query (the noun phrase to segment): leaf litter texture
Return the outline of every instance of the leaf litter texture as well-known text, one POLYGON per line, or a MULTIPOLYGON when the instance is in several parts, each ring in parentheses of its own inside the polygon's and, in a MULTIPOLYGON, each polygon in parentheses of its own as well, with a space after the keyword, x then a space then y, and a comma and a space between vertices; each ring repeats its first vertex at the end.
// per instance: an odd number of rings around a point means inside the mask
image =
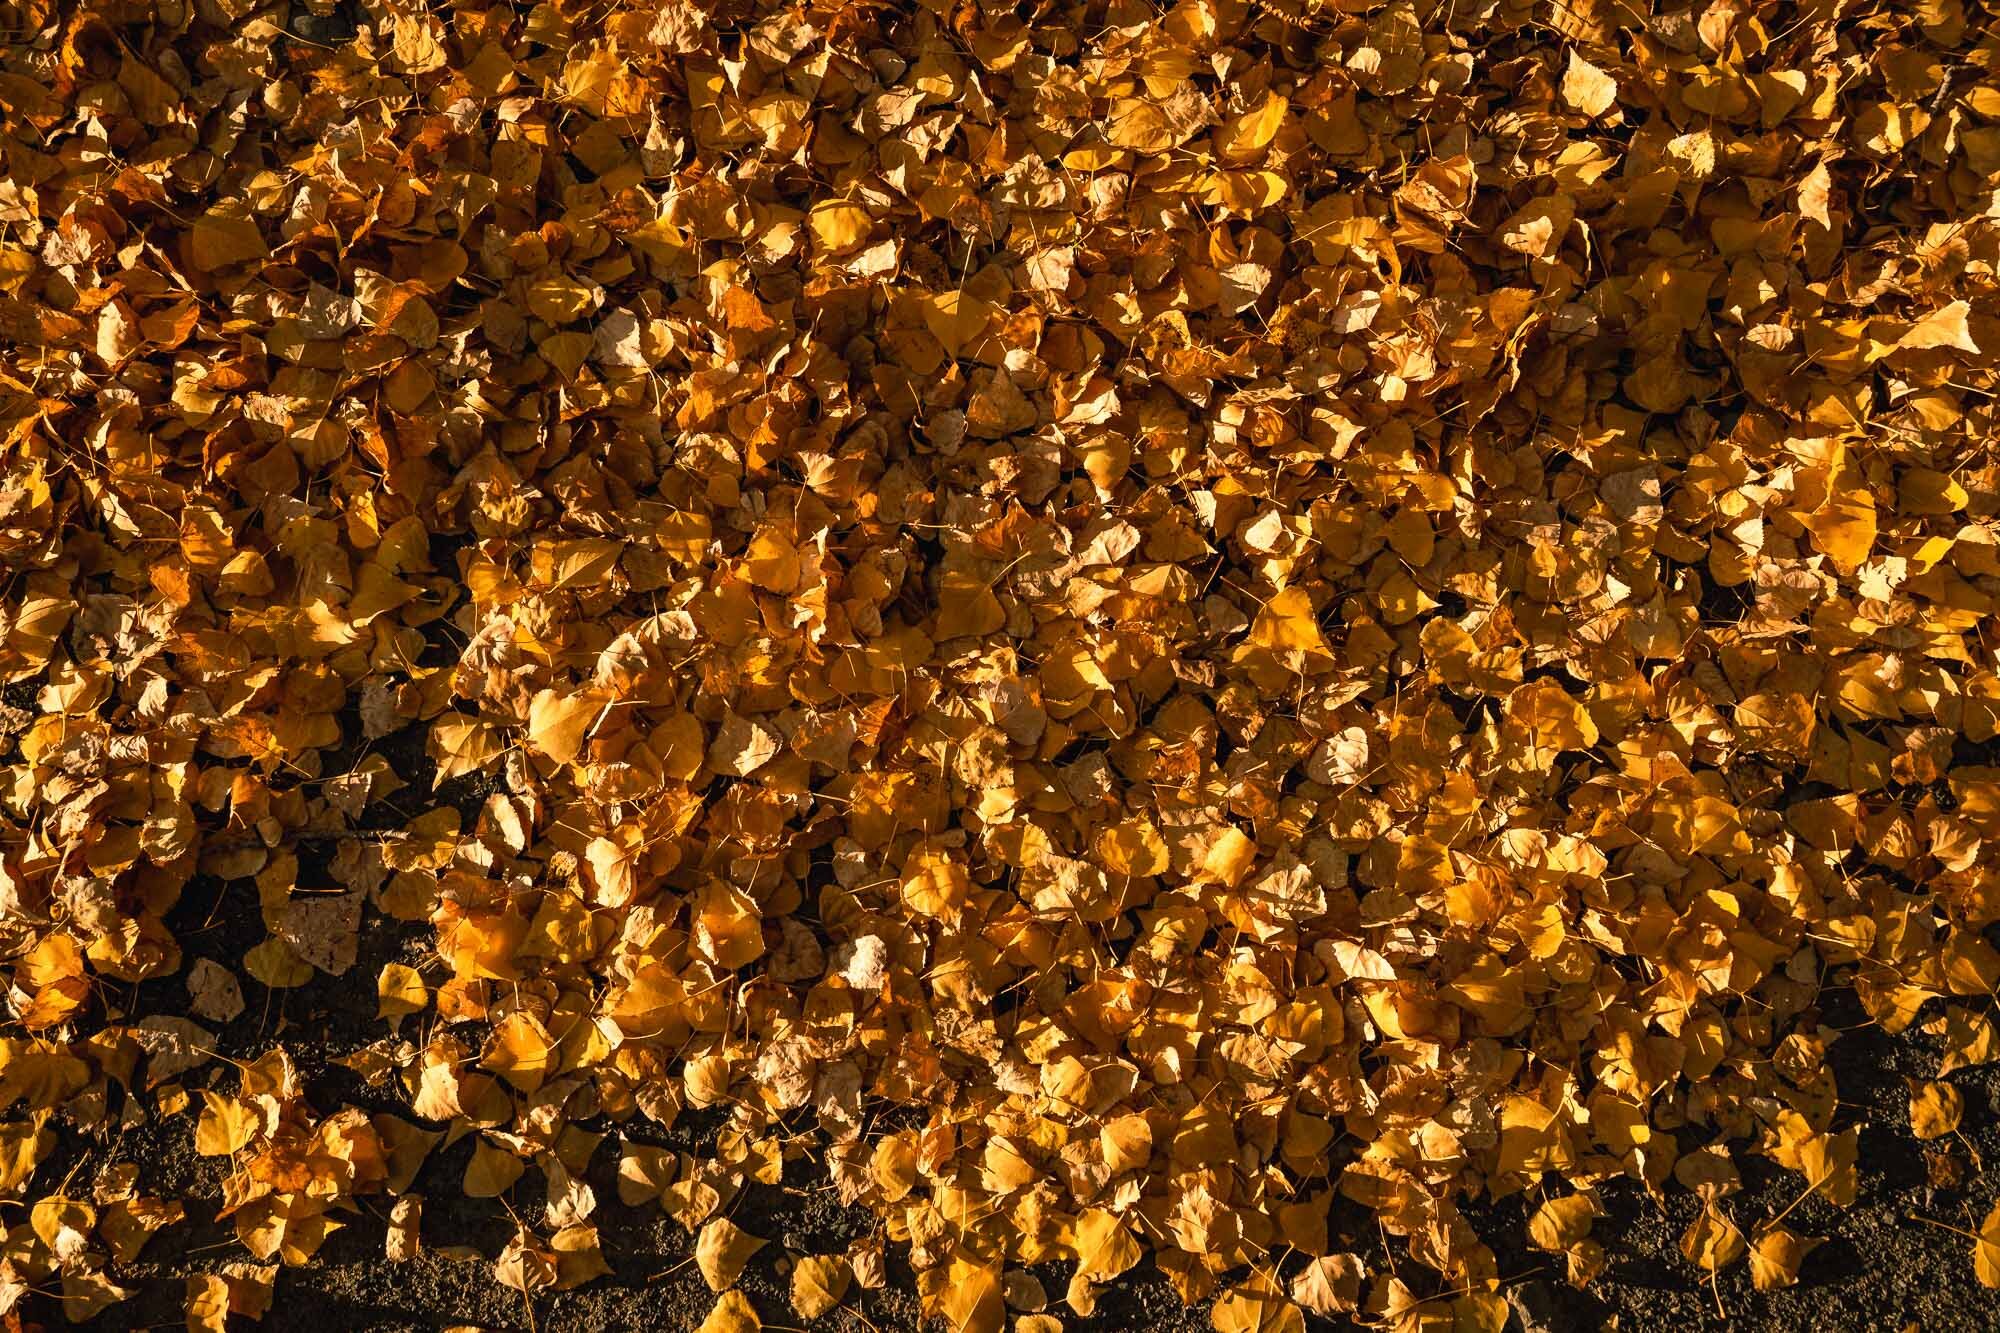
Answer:
MULTIPOLYGON (((11 979, 0 1053, 0 1186, 23 1202, 0 1250, 0 1307, 42 1290, 82 1320, 130 1295, 116 1276, 185 1206, 144 1192, 143 1162, 60 1182, 37 1170, 63 1133, 168 1119, 230 1169, 219 1200, 244 1254, 188 1285, 189 1327, 262 1316, 275 1283, 369 1201, 392 1217, 385 1262, 416 1252, 424 1188, 504 1201, 517 1226, 493 1276, 529 1296, 605 1274, 590 1163, 614 1156, 621 1203, 661 1208, 688 1229, 719 1331, 822 1316, 907 1255, 927 1311, 955 1330, 1054 1329, 1147 1257, 1223 1331, 1302 1329, 1308 1312, 1398 1329, 1501 1326, 1502 1273, 1461 1204, 1527 1193, 1527 1237, 1588 1285, 1617 1239, 1590 1234, 1608 1181, 1701 1196, 1680 1248, 1694 1274, 1747 1262, 1758 1288, 1789 1283, 1817 1239, 1731 1207, 1743 1158, 1764 1157, 1840 1207, 1865 1167, 1826 1058, 1825 988, 1850 987, 1875 1024, 1936 1033, 1945 1055, 1910 1091, 1911 1129, 1947 1145, 1967 1107, 1951 1075, 1993 1059, 2000 818, 1995 348, 2000 346, 2000 49, 1988 4, 1333 3, 497 4, 20 1, 0 21, 0 680, 0 935, 11 979), (343 1059, 401 1109, 311 1105, 281 1037, 251 1063, 214 1061, 215 1031, 277 991, 352 973, 364 931, 424 941, 373 979, 381 1035, 343 1059), (795 1310, 757 1310, 736 1279, 766 1243, 727 1217, 733 1198, 792 1169, 873 1210, 880 1230, 845 1255, 782 1254, 795 1310), (254 893, 265 937, 229 967, 187 956, 166 920, 198 875, 254 893), (713 1154, 672 1153, 623 1132, 699 1110, 723 1117, 713 1154), (1341 1199, 1410 1261, 1385 1269, 1333 1219, 1341 1199), (478 1139, 462 1181, 422 1170, 435 1145, 478 1139), (1024 1270, 1070 1260, 1060 1295, 1024 1270)), ((1993 1217, 1962 1229, 1978 1279, 1997 1283, 1993 1217)))

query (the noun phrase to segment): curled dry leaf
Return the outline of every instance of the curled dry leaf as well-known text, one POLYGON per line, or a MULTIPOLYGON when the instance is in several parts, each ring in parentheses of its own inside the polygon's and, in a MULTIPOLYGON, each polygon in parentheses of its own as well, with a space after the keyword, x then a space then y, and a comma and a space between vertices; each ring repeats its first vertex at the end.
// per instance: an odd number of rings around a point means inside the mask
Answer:
POLYGON ((416 1257, 421 1246, 420 1237, 423 1200, 422 1195, 408 1194, 397 1199, 391 1206, 385 1244, 385 1256, 391 1263, 406 1262, 416 1257))

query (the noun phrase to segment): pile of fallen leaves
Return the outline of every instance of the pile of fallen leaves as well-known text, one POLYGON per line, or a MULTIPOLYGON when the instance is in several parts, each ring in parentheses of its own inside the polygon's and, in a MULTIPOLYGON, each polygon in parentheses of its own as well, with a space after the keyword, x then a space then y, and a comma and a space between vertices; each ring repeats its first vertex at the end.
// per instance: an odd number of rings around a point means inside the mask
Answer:
MULTIPOLYGON (((626 1203, 654 1202, 693 1232, 718 1331, 815 1318, 906 1255, 929 1311, 959 1331, 1052 1330, 1144 1257, 1226 1332, 1300 1330, 1307 1310, 1398 1328, 1498 1328, 1502 1275, 1462 1204, 1529 1191, 1532 1240, 1586 1285, 1608 1258, 1591 1225, 1605 1181, 1701 1194, 1688 1259, 1785 1284, 1814 1240, 1732 1204, 1739 1158, 1765 1156, 1836 1205, 1856 1195, 1858 1138, 1827 1065, 1822 989, 1847 986, 1884 1029, 1934 1028, 1948 1054, 1910 1104, 1920 1136, 1949 1135, 1963 1107, 1949 1076, 1996 1053, 2000 699, 2000 47, 1991 0, 1642 3, 1594 0, 790 3, 15 0, 0 31, 0 940, 12 976, 0 1060, 1 1306, 37 1288, 83 1319, 124 1296, 118 1270, 191 1206, 231 1219, 245 1252, 189 1289, 191 1327, 263 1312, 278 1264, 302 1264, 361 1202, 390 1214, 389 1260, 414 1251, 432 1145, 478 1137, 461 1189, 521 1219, 495 1275, 529 1294, 606 1272, 588 1164, 613 1153, 626 1203), (254 1063, 212 1060, 215 1025, 354 964, 374 932, 421 936, 427 962, 381 968, 376 1039, 346 1057, 401 1113, 312 1105, 281 1037, 254 1063), (874 1210, 880 1231, 849 1254, 787 1256, 795 1311, 757 1310, 735 1281, 760 1239, 726 1216, 739 1190, 792 1169, 874 1210), (231 1168, 219 1200, 149 1197, 144 1161, 52 1177, 51 1153, 162 1119, 231 1168), (168 921, 198 883, 264 927, 236 968, 189 960, 168 921), (652 1149, 620 1129, 705 1110, 723 1119, 712 1155, 652 1149), (1364 1206, 1409 1262, 1384 1271, 1329 1232, 1335 1197, 1364 1206), (1075 1274, 1047 1308, 1027 1268, 1053 1259, 1075 1274)), ((1980 1278, 2000 1284, 2000 1214, 1973 1247, 1980 1278)))

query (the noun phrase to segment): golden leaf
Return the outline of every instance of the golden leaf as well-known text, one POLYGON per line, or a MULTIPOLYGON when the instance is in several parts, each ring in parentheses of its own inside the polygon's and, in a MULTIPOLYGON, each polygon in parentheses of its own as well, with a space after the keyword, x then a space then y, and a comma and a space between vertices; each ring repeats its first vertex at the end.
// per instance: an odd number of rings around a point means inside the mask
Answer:
POLYGON ((1749 1252, 1753 1286, 1758 1290, 1770 1290, 1793 1285, 1797 1280, 1799 1268, 1807 1254, 1822 1242, 1817 1238, 1800 1236, 1779 1225, 1769 1225, 1759 1230, 1749 1252))
POLYGON ((737 1288, 722 1293, 695 1333, 759 1333, 763 1326, 748 1298, 737 1288))
POLYGON ((1216 1333, 1305 1333, 1304 1315, 1300 1308, 1281 1295, 1246 1285, 1233 1288, 1218 1299, 1211 1308, 1211 1324, 1216 1333))
POLYGON ((2000 1288, 2000 1204, 1996 1204, 1987 1214, 1982 1222, 1974 1242, 1974 1261, 1975 1275, 1980 1283, 1989 1288, 2000 1288))
POLYGON ((1689 1260, 1709 1272, 1715 1272, 1733 1263, 1744 1255, 1745 1245, 1741 1232, 1729 1218, 1712 1204, 1706 1204, 1684 1234, 1680 1244, 1681 1251, 1689 1260))
POLYGON ((1963 1095, 1955 1088, 1942 1082, 1910 1080, 1909 1112, 1912 1133, 1921 1140, 1937 1139, 1955 1130, 1959 1125, 1964 1109, 1963 1095))
POLYGON ((819 1317, 838 1305, 848 1290, 853 1276, 846 1258, 839 1256, 808 1256, 797 1260, 790 1281, 790 1300, 800 1317, 810 1321, 819 1317))
POLYGON ((227 1156, 245 1148, 264 1128, 264 1119, 256 1110, 237 1098, 224 1096, 203 1089, 198 1091, 204 1102, 196 1127, 194 1145, 197 1153, 207 1156, 227 1156))
POLYGON ((727 1218, 714 1218, 705 1223, 698 1234, 695 1252, 696 1265, 712 1291, 721 1292, 735 1285, 746 1263, 766 1242, 743 1231, 727 1218))
POLYGON ((1585 117, 1596 118, 1605 114, 1617 101, 1618 85, 1616 80, 1588 60, 1576 48, 1570 48, 1561 82, 1560 90, 1563 103, 1585 117))

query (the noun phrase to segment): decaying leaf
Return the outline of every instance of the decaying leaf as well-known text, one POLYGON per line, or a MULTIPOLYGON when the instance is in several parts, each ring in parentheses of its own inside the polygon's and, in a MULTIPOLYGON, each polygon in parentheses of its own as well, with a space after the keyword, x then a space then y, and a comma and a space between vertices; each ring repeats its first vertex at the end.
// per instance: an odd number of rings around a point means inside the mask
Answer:
POLYGON ((244 1011, 245 1003, 239 983, 233 974, 211 959, 196 959, 190 969, 187 984, 190 995, 190 1008, 199 1016, 212 1022, 229 1023, 244 1011))

